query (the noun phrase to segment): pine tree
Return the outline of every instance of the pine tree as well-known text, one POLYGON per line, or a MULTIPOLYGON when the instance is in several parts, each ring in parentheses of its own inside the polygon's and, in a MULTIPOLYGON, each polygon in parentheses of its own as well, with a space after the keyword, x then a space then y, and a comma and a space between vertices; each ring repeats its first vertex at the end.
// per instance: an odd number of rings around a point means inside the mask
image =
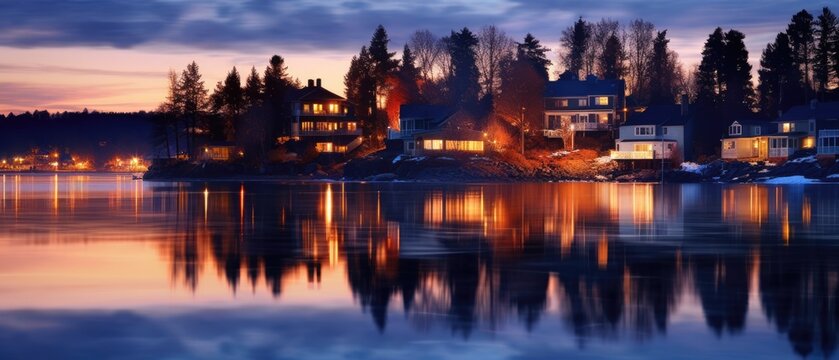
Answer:
POLYGON ((479 42, 477 38, 468 28, 464 28, 458 32, 452 31, 449 39, 448 48, 452 64, 451 77, 449 80, 449 86, 450 96, 453 103, 458 106, 468 106, 476 104, 480 90, 479 79, 479 72, 476 63, 476 57, 475 48, 479 42))
POLYGON ((814 62, 813 67, 815 83, 817 87, 817 96, 823 99, 826 94, 828 88, 835 75, 839 75, 835 70, 834 67, 839 60, 834 42, 839 30, 839 24, 836 17, 828 7, 824 7, 816 22, 817 26, 816 33, 818 39, 815 51, 814 62))
POLYGON ((771 118, 776 117, 780 111, 785 111, 798 102, 793 101, 794 97, 801 92, 799 72, 794 62, 793 55, 788 36, 783 32, 778 34, 774 42, 768 45, 763 52, 760 63, 761 67, 758 71, 759 79, 758 91, 759 95, 759 106, 763 114, 771 118))
POLYGON ((195 149, 195 141, 194 136, 197 130, 199 122, 204 115, 209 105, 208 92, 204 85, 198 66, 193 60, 182 73, 180 77, 179 90, 182 101, 181 110, 187 125, 187 148, 190 153, 193 153, 195 149))
POLYGON ((270 130, 279 136, 288 136, 291 132, 291 119, 290 110, 287 105, 286 98, 288 93, 294 86, 287 72, 287 67, 282 57, 278 55, 272 56, 264 74, 264 104, 269 117, 275 119, 277 126, 270 130))
POLYGON ((696 130, 699 140, 697 141, 698 153, 713 153, 718 147, 718 141, 726 124, 722 116, 722 103, 724 87, 722 71, 724 62, 725 42, 725 37, 721 28, 717 28, 706 40, 702 53, 702 58, 696 74, 696 91, 697 119, 696 130))
POLYGON ((348 71, 344 78, 345 88, 345 93, 348 100, 355 105, 355 114, 361 122, 363 131, 366 136, 372 136, 383 133, 380 122, 375 121, 377 103, 376 98, 376 80, 374 76, 374 64, 368 51, 366 46, 361 48, 359 55, 353 57, 348 71))
POLYGON ((589 25, 580 17, 572 26, 563 31, 560 41, 565 50, 565 52, 561 59, 563 66, 572 74, 580 78, 588 74, 580 74, 584 69, 584 55, 589 44, 590 37, 591 33, 589 25))
POLYGON ((259 75, 253 66, 251 72, 247 79, 243 96, 244 96, 245 106, 250 109, 258 107, 262 104, 264 85, 259 75))
POLYGON ((404 47, 402 57, 398 71, 398 77, 401 83, 406 96, 406 100, 411 102, 418 101, 419 93, 417 82, 420 78, 420 71, 415 65, 415 59, 413 53, 406 43, 404 47))
POLYGON ((744 43, 745 35, 737 30, 730 30, 725 34, 724 65, 722 69, 722 78, 725 85, 725 91, 723 97, 723 108, 725 119, 729 122, 752 112, 754 105, 754 92, 751 73, 752 67, 748 61, 748 52, 744 43))
POLYGON ((795 62, 799 66, 805 92, 804 97, 805 103, 809 98, 812 91, 811 72, 812 60, 814 45, 814 35, 813 16, 805 10, 802 10, 793 16, 787 30, 794 56, 795 62))
POLYGON ((668 48, 669 39, 666 38, 667 30, 659 32, 653 42, 653 52, 650 60, 648 73, 649 77, 650 104, 672 104, 675 100, 675 95, 674 90, 675 86, 674 69, 674 64, 672 64, 668 48))
POLYGON ((598 68, 600 72, 599 76, 604 79, 614 80, 617 79, 622 79, 626 74, 627 70, 625 65, 626 55, 620 40, 614 33, 607 40, 598 59, 598 68))
POLYGON ((517 43, 517 59, 528 61, 542 78, 547 81, 549 77, 548 72, 548 68, 552 63, 548 58, 546 53, 551 50, 540 44, 540 41, 535 38, 532 34, 528 33, 525 37, 522 43, 517 43))

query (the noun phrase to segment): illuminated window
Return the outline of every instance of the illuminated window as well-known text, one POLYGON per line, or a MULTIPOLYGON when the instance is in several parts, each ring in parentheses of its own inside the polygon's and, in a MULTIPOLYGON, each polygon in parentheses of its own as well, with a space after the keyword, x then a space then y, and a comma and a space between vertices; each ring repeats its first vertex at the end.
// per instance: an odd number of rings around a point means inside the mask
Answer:
POLYGON ((348 122, 347 125, 347 130, 350 131, 356 131, 357 129, 357 123, 355 122, 348 122))
POLYGON ((315 114, 319 114, 323 113, 323 104, 312 104, 313 108, 313 113, 315 114))
POLYGON ((736 142, 732 140, 733 141, 725 141, 724 144, 725 145, 724 148, 726 150, 734 150, 736 145, 736 142))
POLYGON ((602 124, 605 124, 609 122, 609 114, 599 114, 597 115, 598 119, 598 122, 602 124))
POLYGON ((335 152, 340 153, 346 153, 348 148, 347 146, 335 146, 335 152))
POLYGON ((316 143, 316 151, 321 152, 329 153, 334 152, 334 148, 332 143, 330 142, 325 142, 323 143, 316 143))
POLYGON ((310 113, 311 111, 311 105, 309 104, 303 104, 303 112, 306 113, 310 113))
POLYGON ((635 130, 635 135, 638 136, 652 136, 656 133, 655 132, 654 126, 636 126, 634 130, 635 130))
POLYGON ((815 144, 815 142, 813 137, 808 137, 803 140, 802 145, 803 148, 813 148, 815 144))
POLYGON ((310 131, 314 130, 314 123, 312 122, 302 122, 301 125, 301 130, 304 131, 310 131))
POLYGON ((634 148, 633 146, 634 151, 652 151, 653 149, 653 145, 651 144, 634 144, 634 148))
POLYGON ((423 143, 423 148, 426 150, 443 150, 443 141, 441 140, 424 140, 423 143))
POLYGON ((557 101, 557 106, 561 108, 567 108, 568 106, 568 100, 566 99, 561 99, 557 101))
POLYGON ((787 133, 787 132, 791 132, 794 128, 793 124, 791 123, 783 123, 782 126, 782 132, 787 133))
POLYGON ((600 97, 595 97, 595 101, 596 105, 605 106, 609 105, 609 98, 605 96, 598 96, 600 97))
POLYGON ((451 151, 483 152, 484 148, 483 145, 483 141, 467 141, 449 140, 445 140, 445 149, 451 151))
POLYGON ((339 112, 339 105, 337 104, 332 103, 328 105, 328 109, 330 114, 338 114, 339 112))
POLYGON ((578 106, 582 106, 581 107, 589 105, 587 99, 579 99, 578 102, 578 106))

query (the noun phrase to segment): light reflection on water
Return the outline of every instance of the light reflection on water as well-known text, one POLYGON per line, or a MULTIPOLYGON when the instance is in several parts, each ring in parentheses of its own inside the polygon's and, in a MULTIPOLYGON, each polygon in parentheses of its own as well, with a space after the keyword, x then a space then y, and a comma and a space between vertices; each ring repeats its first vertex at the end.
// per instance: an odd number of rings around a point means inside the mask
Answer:
POLYGON ((295 184, 249 182, 146 183, 115 175, 27 175, 3 174, 0 231, 0 358, 36 357, 87 358, 174 357, 183 358, 300 357, 439 358, 443 356, 493 358, 652 356, 666 358, 676 350, 685 357, 789 357, 797 354, 827 356, 835 352, 839 322, 839 251, 836 247, 839 212, 839 186, 589 184, 438 185, 331 183, 295 184))

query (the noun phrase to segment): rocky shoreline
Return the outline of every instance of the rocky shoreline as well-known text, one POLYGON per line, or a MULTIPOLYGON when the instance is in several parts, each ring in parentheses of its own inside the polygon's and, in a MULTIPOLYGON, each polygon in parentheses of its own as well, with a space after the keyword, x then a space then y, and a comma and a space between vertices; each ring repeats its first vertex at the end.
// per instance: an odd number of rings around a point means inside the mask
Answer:
MULTIPOLYGON (((567 181, 616 182, 658 182, 662 180, 661 169, 625 169, 607 157, 590 150, 529 154, 528 159, 513 153, 476 156, 460 156, 414 157, 383 151, 342 163, 283 163, 259 167, 236 164, 211 163, 199 164, 181 162, 164 166, 152 166, 144 176, 144 180, 194 180, 255 179, 363 181, 401 181, 467 183, 552 182, 567 181)), ((805 154, 799 157, 780 163, 760 162, 714 161, 706 164, 682 163, 678 168, 664 169, 663 181, 674 183, 697 183, 706 182, 729 183, 786 183, 839 182, 839 165, 835 159, 822 159, 805 154)))

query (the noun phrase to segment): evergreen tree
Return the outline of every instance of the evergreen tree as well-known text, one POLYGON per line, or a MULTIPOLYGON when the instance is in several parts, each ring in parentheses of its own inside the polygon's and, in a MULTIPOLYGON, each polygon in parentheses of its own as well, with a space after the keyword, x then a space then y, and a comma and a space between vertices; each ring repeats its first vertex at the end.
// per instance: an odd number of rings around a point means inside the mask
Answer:
POLYGON ((779 111, 786 111, 795 103, 794 99, 801 93, 799 73, 793 58, 793 53, 790 47, 788 36, 783 32, 778 34, 774 42, 768 45, 763 52, 760 63, 758 93, 759 91, 759 106, 763 114, 771 118, 778 116, 779 111))
POLYGON ((528 33, 525 37, 522 43, 517 43, 517 59, 528 61, 542 78, 546 81, 549 79, 548 68, 552 63, 548 58, 546 53, 551 50, 540 44, 539 40, 535 38, 532 34, 528 33))
POLYGON ((653 51, 650 60, 648 73, 649 77, 650 104, 672 104, 675 100, 675 92, 674 64, 672 64, 668 48, 669 39, 666 38, 667 30, 659 32, 653 42, 653 51))
POLYGON ((377 105, 376 98, 376 81, 374 75, 374 64, 368 51, 365 45, 358 55, 352 58, 349 69, 344 78, 346 98, 355 105, 355 112, 362 124, 362 128, 366 136, 372 136, 384 132, 379 123, 373 120, 376 115, 375 109, 377 105))
POLYGON ((277 127, 268 131, 280 136, 287 136, 291 134, 291 117, 290 110, 287 105, 286 98, 290 90, 294 88, 293 84, 287 72, 287 68, 282 57, 278 55, 272 56, 263 76, 264 82, 264 104, 268 113, 270 118, 276 119, 277 127))
POLYGON ((815 83, 817 87, 818 96, 824 99, 827 89, 835 75, 839 75, 835 70, 836 63, 839 62, 839 55, 835 46, 835 42, 839 28, 839 24, 836 17, 828 7, 824 7, 816 22, 817 26, 816 33, 818 39, 815 51, 814 62, 813 66, 815 83))
POLYGON ((181 109, 187 125, 187 148, 192 154, 195 149, 195 141, 194 136, 198 129, 198 124, 202 116, 204 116, 209 104, 208 91, 205 87, 197 64, 193 61, 182 73, 180 77, 179 92, 182 100, 181 109))
POLYGON ((251 72, 246 81, 243 95, 246 107, 250 109, 258 107, 262 104, 264 85, 259 75, 253 66, 251 72))
POLYGON ((795 61, 799 68, 802 75, 801 77, 805 92, 805 103, 809 98, 812 91, 811 74, 812 59, 814 46, 814 35, 813 16, 805 10, 802 10, 793 16, 787 30, 795 61))
POLYGON ((696 132, 698 136, 697 147, 698 153, 710 154, 716 151, 718 141, 726 124, 722 116, 722 109, 724 86, 722 72, 724 62, 725 42, 725 36, 721 28, 716 28, 706 41, 702 53, 702 58, 696 74, 696 91, 697 119, 696 132))
POLYGON ((401 81, 402 87, 407 97, 406 101, 414 102, 419 100, 419 90, 417 82, 420 78, 420 72, 415 63, 415 59, 413 53, 407 44, 404 47, 402 57, 398 71, 398 77, 401 81))
POLYGON ((752 67, 748 61, 748 52, 744 43, 745 35, 737 30, 730 30, 725 34, 724 61, 724 65, 722 69, 722 78, 725 85, 725 91, 723 94, 723 109, 726 123, 751 113, 754 107, 754 92, 751 73, 752 67))
POLYGON ((615 34, 608 37, 601 53, 598 59, 598 68, 600 72, 599 76, 604 79, 614 80, 617 79, 622 79, 626 74, 627 70, 625 65, 626 55, 620 40, 615 34))
POLYGON ((372 68, 370 74, 374 83, 374 93, 373 106, 370 107, 371 115, 367 122, 374 122, 370 128, 376 131, 370 134, 377 138, 383 138, 389 120, 385 114, 378 111, 382 105, 379 99, 383 99, 388 94, 388 84, 387 79, 397 69, 399 62, 394 57, 396 53, 388 51, 389 38, 386 31, 382 25, 378 25, 371 39, 370 45, 367 50, 369 55, 368 59, 372 68))
POLYGON ((460 106, 467 106, 476 104, 480 90, 479 79, 479 73, 476 61, 476 55, 475 48, 479 42, 477 38, 468 28, 464 28, 459 32, 452 31, 449 39, 448 48, 452 64, 451 75, 448 86, 453 104, 460 106))
POLYGON ((563 31, 560 41, 565 50, 565 52, 560 61, 566 69, 579 78, 583 77, 588 74, 581 74, 584 66, 584 55, 588 46, 591 33, 590 28, 586 22, 580 17, 572 26, 563 31))

